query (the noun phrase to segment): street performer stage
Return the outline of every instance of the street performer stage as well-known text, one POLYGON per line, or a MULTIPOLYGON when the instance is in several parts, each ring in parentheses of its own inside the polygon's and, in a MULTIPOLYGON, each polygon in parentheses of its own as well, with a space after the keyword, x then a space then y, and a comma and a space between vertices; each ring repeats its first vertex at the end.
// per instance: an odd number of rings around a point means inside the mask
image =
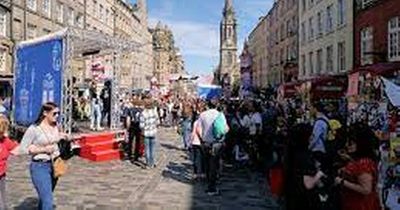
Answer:
POLYGON ((123 158, 123 153, 120 148, 120 144, 125 140, 126 132, 125 130, 105 130, 107 131, 98 132, 72 133, 73 145, 73 149, 79 149, 79 156, 85 159, 97 162, 107 161, 114 160, 119 160, 123 158))

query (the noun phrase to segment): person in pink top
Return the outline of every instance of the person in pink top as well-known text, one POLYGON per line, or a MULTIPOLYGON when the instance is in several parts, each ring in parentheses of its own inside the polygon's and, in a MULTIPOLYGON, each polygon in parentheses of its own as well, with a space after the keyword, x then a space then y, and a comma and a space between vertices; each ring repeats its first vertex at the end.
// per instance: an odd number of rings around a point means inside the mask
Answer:
POLYGON ((19 150, 18 145, 17 143, 9 139, 7 133, 8 133, 9 123, 8 119, 4 116, 0 114, 0 210, 5 210, 6 208, 6 177, 7 165, 7 161, 10 155, 17 155, 19 150))
POLYGON ((200 123, 199 120, 196 120, 193 125, 193 129, 191 139, 191 145, 193 156, 194 175, 194 179, 205 178, 204 169, 204 162, 203 151, 201 143, 200 135, 202 132, 202 128, 200 123))

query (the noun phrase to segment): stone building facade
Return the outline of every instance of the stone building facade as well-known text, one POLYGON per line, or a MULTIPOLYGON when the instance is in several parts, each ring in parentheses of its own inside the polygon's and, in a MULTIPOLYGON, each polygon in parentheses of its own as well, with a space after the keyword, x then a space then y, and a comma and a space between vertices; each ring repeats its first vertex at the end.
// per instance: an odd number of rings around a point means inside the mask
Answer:
MULTIPOLYGON (((132 87, 143 88, 149 87, 149 82, 153 69, 152 36, 148 29, 147 10, 147 0, 137 0, 135 6, 124 0, 12 0, 0 1, 0 27, 3 27, 4 33, 0 35, 0 78, 12 78, 13 43, 34 38, 54 32, 66 27, 74 27, 98 32, 112 36, 116 36, 139 43, 141 46, 138 51, 122 56, 121 86, 128 89, 132 87), (1 66, 2 57, 4 59, 5 67, 1 66), (6 56, 2 56, 3 51, 6 56)), ((99 57, 93 56, 87 60, 77 60, 72 63, 75 76, 79 82, 83 82, 91 76, 88 72, 92 62, 100 60, 107 67, 111 66, 112 59, 111 55, 99 57)))
POLYGON ((353 63, 353 1, 339 0, 323 0, 317 1, 301 0, 299 7, 300 39, 299 56, 299 73, 301 79, 313 78, 322 75, 334 75, 343 74, 352 69, 353 63))
POLYGON ((269 62, 269 57, 268 53, 269 51, 267 43, 268 36, 267 23, 269 16, 265 16, 260 19, 257 25, 253 30, 248 37, 248 50, 251 55, 252 61, 251 70, 252 82, 253 87, 259 88, 264 87, 267 83, 267 69, 269 62))
POLYGON ((290 82, 298 79, 298 29, 298 1, 292 0, 277 0, 265 16, 260 19, 257 25, 250 34, 248 38, 250 51, 253 56, 253 63, 252 67, 253 71, 253 83, 255 87, 262 88, 266 88, 271 85, 277 85, 286 82, 290 82))
POLYGON ((360 70, 364 68, 370 69, 381 70, 388 67, 393 68, 400 69, 400 0, 376 0, 364 1, 358 0, 356 3, 354 29, 354 49, 355 55, 354 66, 355 70, 360 70))
POLYGON ((12 70, 11 72, 13 58, 12 55, 13 47, 13 43, 11 37, 11 30, 10 26, 11 18, 11 0, 7 0, 5 1, 0 1, 0 88, 0 96, 10 95, 12 84, 12 70))
POLYGON ((158 22, 155 28, 151 30, 153 38, 153 52, 154 66, 154 70, 153 74, 157 80, 158 84, 162 86, 168 86, 169 84, 170 77, 175 74, 181 74, 185 72, 184 65, 184 61, 182 56, 179 50, 175 45, 174 37, 172 32, 167 25, 164 25, 160 22, 158 22))
POLYGON ((298 1, 288 0, 277 0, 268 14, 268 34, 271 34, 268 38, 268 47, 270 51, 271 61, 267 68, 267 85, 276 85, 293 80, 297 80, 297 69, 298 47, 298 37, 297 33, 298 23, 298 1))
POLYGON ((122 67, 120 76, 121 86, 125 87, 142 88, 149 88, 149 80, 152 76, 153 68, 152 41, 152 35, 148 29, 147 14, 147 6, 145 0, 138 0, 136 5, 132 5, 123 1, 115 1, 115 25, 114 36, 129 40, 135 41, 141 45, 140 50, 126 54, 121 59, 121 63, 122 67))

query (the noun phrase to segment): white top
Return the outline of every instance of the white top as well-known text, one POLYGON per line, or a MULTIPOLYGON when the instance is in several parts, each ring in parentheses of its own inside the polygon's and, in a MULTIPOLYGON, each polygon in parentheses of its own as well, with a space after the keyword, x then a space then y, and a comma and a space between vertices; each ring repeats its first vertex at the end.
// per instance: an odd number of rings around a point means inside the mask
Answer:
POLYGON ((37 160, 51 160, 60 155, 59 149, 57 144, 61 139, 60 134, 57 128, 51 129, 47 129, 40 127, 42 126, 35 125, 31 125, 27 130, 24 135, 21 141, 20 148, 21 153, 25 154, 29 154, 28 148, 32 145, 45 146, 50 145, 54 146, 55 149, 51 156, 47 154, 37 154, 32 156, 32 159, 37 160))
POLYGON ((143 130, 143 133, 145 137, 155 137, 157 133, 157 126, 159 123, 159 119, 157 111, 154 109, 144 109, 140 116, 140 126, 143 130))
MULTIPOLYGON (((201 136, 204 142, 208 142, 209 143, 214 142, 213 129, 213 124, 216 119, 221 112, 215 109, 211 109, 201 113, 199 119, 201 123, 202 130, 202 134, 201 136)), ((222 114, 225 121, 225 125, 226 123, 227 125, 225 116, 222 114)))
POLYGON ((245 127, 243 128, 248 128, 249 130, 251 121, 249 116, 248 115, 244 115, 240 122, 241 124, 241 126, 245 127))
POLYGON ((198 120, 196 120, 193 125, 192 138, 191 136, 192 140, 191 138, 192 142, 190 143, 193 145, 201 145, 201 143, 200 136, 202 132, 201 127, 200 121, 198 120))
POLYGON ((262 121, 261 114, 257 112, 255 113, 250 114, 250 122, 249 131, 250 135, 256 135, 257 131, 257 125, 258 123, 261 127, 262 129, 262 121))

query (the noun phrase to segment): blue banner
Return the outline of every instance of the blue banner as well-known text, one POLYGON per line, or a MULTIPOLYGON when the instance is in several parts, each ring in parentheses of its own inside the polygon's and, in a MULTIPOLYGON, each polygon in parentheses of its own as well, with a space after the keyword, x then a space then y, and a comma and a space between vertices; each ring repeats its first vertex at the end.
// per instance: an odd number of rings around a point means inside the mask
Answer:
POLYGON ((222 88, 218 86, 213 86, 209 85, 207 86, 199 86, 197 87, 197 91, 198 97, 204 99, 209 100, 219 98, 221 97, 223 92, 222 88))
POLYGON ((35 122, 38 117, 42 104, 49 102, 53 102, 60 106, 61 105, 62 89, 62 81, 63 63, 64 59, 63 54, 63 38, 55 38, 57 39, 48 40, 33 44, 25 45, 21 46, 16 49, 16 62, 14 77, 15 86, 14 95, 14 120, 17 125, 27 126, 35 122))

